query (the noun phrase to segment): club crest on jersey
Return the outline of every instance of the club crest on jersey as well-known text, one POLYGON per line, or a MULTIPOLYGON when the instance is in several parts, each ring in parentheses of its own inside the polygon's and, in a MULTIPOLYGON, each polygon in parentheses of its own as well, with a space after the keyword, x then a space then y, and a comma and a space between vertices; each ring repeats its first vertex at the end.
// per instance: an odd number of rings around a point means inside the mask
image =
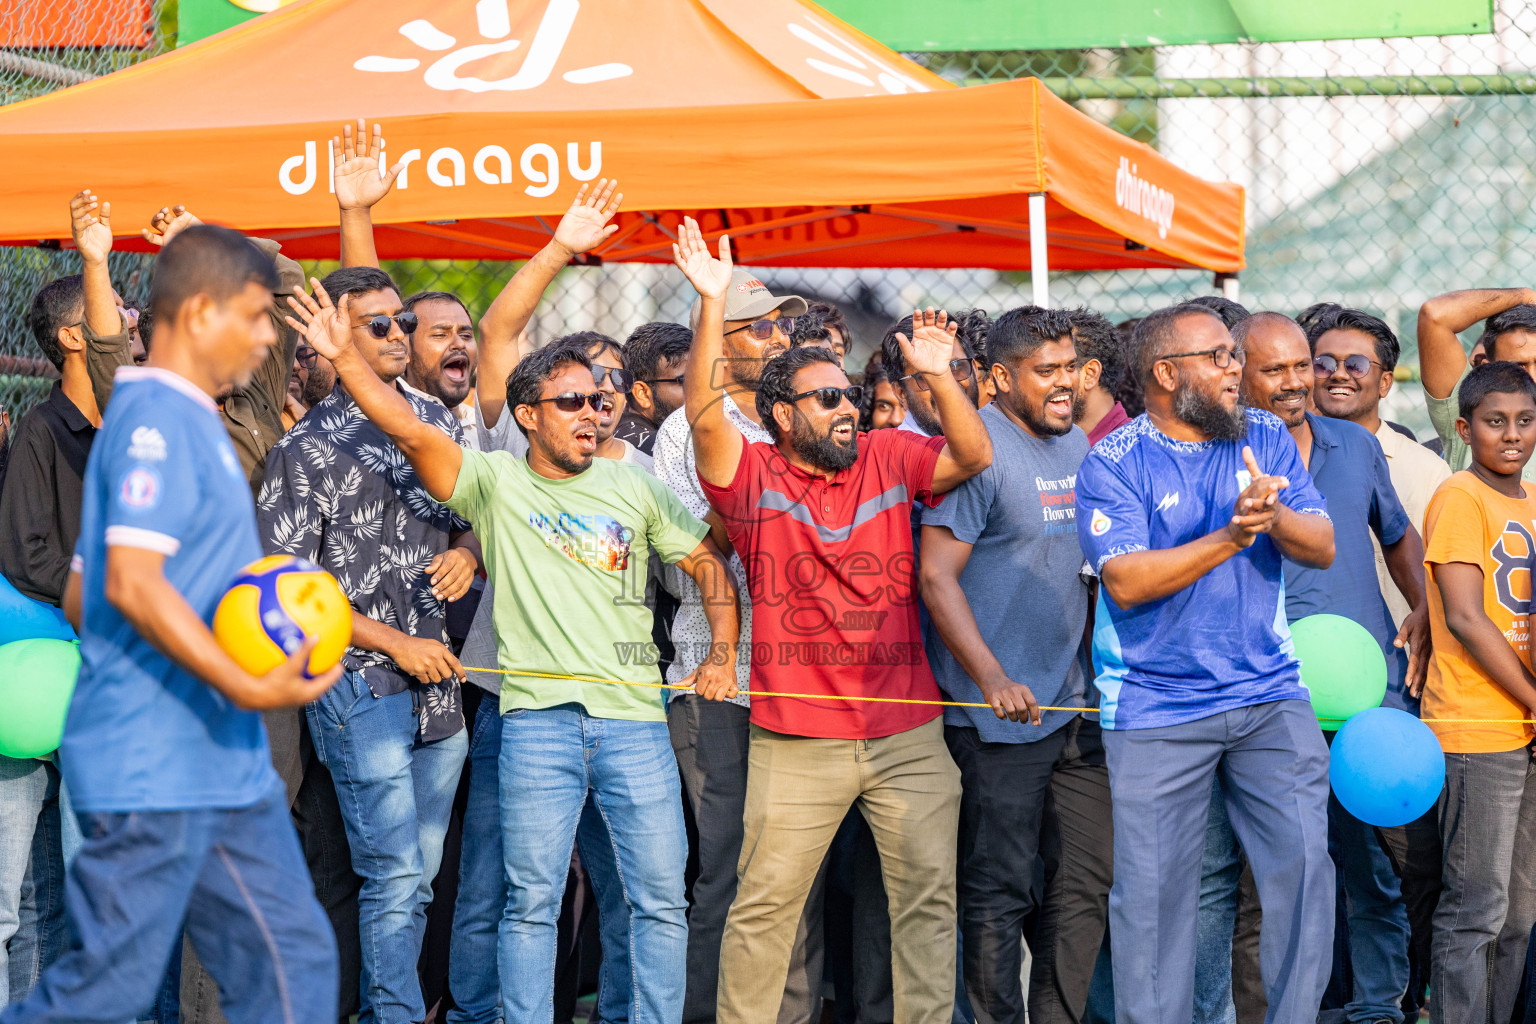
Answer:
POLYGON ((1090 520, 1090 531, 1093 536, 1101 536, 1111 528, 1112 524, 1111 519, 1102 512, 1102 510, 1095 509, 1090 520))
POLYGON ((1236 478, 1240 491, 1246 490, 1252 483, 1252 477, 1250 472, 1246 469, 1240 469, 1235 472, 1236 478))
POLYGON ((133 470, 124 478, 121 490, 121 500, 125 506, 136 509, 146 509, 155 506, 159 499, 160 483, 156 474, 149 470, 141 467, 133 470))

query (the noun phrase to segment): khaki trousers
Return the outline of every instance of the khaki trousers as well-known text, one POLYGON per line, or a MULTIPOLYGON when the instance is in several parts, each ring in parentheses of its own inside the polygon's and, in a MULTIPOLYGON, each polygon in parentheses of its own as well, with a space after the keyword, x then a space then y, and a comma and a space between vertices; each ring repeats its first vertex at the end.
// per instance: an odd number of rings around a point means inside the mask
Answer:
POLYGON ((752 726, 738 891, 727 918, 722 944, 717 1017, 719 1024, 775 1024, 784 992, 791 953, 802 908, 832 840, 849 807, 857 804, 874 834, 889 900, 895 1024, 950 1024, 956 981, 954 948, 956 944, 955 865, 961 777, 945 745, 941 718, 905 732, 868 741, 787 736, 752 726))

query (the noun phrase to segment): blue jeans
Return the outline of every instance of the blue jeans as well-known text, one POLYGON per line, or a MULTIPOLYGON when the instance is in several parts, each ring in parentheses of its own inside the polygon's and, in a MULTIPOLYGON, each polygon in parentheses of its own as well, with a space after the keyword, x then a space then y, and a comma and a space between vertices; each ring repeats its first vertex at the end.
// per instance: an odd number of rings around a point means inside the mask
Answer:
POLYGON ((1193 1019, 1200 867, 1214 777, 1220 775, 1233 828, 1252 866, 1264 916, 1260 955, 1271 1024, 1314 1024, 1331 965, 1336 878, 1327 847, 1328 752, 1308 702, 1287 700, 1236 709, 1172 727, 1104 731, 1113 806, 1115 878, 1110 897, 1111 939, 1118 1024, 1169 1024, 1193 1019))
POLYGON ((687 854, 678 772, 665 722, 594 718, 575 704, 510 712, 502 717, 502 744, 499 771, 503 854, 509 894, 499 933, 498 957, 505 1019, 523 1024, 552 1021, 556 925, 573 845, 589 794, 611 837, 616 880, 630 917, 628 944, 633 1024, 673 1024, 680 1019, 684 992, 686 944, 684 873, 687 854))
POLYGON ((308 725, 316 754, 333 776, 355 871, 363 879, 359 897, 359 927, 362 951, 360 1024, 412 1024, 426 1017, 416 970, 433 882, 439 866, 451 808, 469 742, 466 732, 423 746, 415 745, 416 719, 411 691, 375 698, 361 674, 348 671, 323 697, 307 706, 308 725))
POLYGON ((588 1024, 624 1024, 629 1018, 632 1001, 629 931, 631 918, 612 841, 594 796, 589 796, 577 827, 577 849, 596 896, 602 957, 600 964, 595 1013, 588 1024))
POLYGON ((1237 894, 1242 864, 1236 837, 1230 821, 1219 779, 1213 785, 1202 858, 1195 961, 1194 1024, 1235 1024, 1236 1012, 1232 994, 1232 945, 1236 914, 1237 894))
POLYGON ((1373 827, 1352 816, 1335 798, 1329 797, 1331 848, 1339 878, 1352 984, 1343 1019, 1353 1022, 1402 1021, 1402 1000, 1409 982, 1409 928, 1407 910, 1390 856, 1382 846, 1373 827))
MULTIPOLYGON (((26 968, 26 974, 35 972, 39 939, 36 926, 36 903, 29 900, 29 928, 17 934, 22 923, 23 891, 28 876, 38 821, 51 792, 56 795, 57 781, 43 760, 0 757, 0 1006, 10 1001, 9 993, 11 969, 7 953, 14 937, 18 939, 24 961, 16 966, 26 968)), ((17 998, 26 994, 25 988, 18 984, 17 998)))
POLYGON ((80 814, 85 843, 68 872, 66 902, 75 944, 43 974, 30 996, 0 1012, 0 1024, 66 1020, 82 1024, 120 1024, 125 1006, 147 1006, 155 995, 184 927, 221 989, 223 1011, 232 1024, 279 1020, 301 1024, 334 1024, 336 961, 333 935, 314 895, 281 787, 247 808, 80 814))

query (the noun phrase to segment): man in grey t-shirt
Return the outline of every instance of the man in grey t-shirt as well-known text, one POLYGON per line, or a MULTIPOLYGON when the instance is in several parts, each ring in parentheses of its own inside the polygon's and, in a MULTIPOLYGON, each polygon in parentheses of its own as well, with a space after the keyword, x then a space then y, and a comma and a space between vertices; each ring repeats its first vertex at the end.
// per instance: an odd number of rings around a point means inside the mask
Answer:
POLYGON ((1032 1024, 1081 1019, 1106 919, 1112 851, 1109 781, 1097 724, 1074 711, 1039 711, 1040 706, 1091 707, 1091 670, 1084 640, 1090 599, 1077 534, 1075 494, 1077 470, 1089 450, 1086 434, 1072 425, 1078 366, 1067 313, 1027 306, 1004 313, 987 334, 986 353, 997 394, 982 414, 995 451, 991 466, 922 514, 921 592, 930 617, 924 640, 934 675, 948 700, 991 704, 991 708, 945 708, 945 738, 962 775, 959 879, 966 993, 980 1020, 1023 1023, 1026 1007, 1020 981, 1022 921, 1039 910, 1027 1013, 1032 1024), (1038 908, 1032 889, 1037 852, 1046 860, 1046 893, 1038 908))

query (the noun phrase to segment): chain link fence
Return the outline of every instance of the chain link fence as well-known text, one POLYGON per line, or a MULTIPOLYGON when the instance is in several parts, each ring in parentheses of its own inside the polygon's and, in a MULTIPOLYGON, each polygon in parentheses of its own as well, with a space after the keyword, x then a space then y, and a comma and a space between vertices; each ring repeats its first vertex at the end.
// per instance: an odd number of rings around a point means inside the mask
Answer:
MULTIPOLYGON (((1495 0, 1494 32, 1485 35, 1294 43, 1169 46, 1110 49, 913 54, 913 58, 954 83, 972 85, 1034 75, 1089 115, 1157 148, 1176 163, 1208 178, 1237 181, 1248 190, 1248 268, 1240 277, 1244 304, 1292 313, 1325 298, 1378 312, 1401 333, 1404 356, 1386 414, 1423 432, 1429 429, 1417 384, 1414 326, 1417 307, 1429 296, 1458 287, 1523 285, 1536 278, 1536 0, 1495 0)), ((1003 310, 1030 300, 1030 274, 979 270, 774 270, 761 274, 772 289, 832 300, 847 314, 856 340, 851 368, 872 353, 887 324, 915 304, 1003 310)), ((693 294, 677 272, 662 265, 571 267, 559 276, 529 329, 539 343, 569 331, 594 328, 619 338, 649 319, 683 320, 693 294)), ((175 0, 9 0, 24 21, 50 5, 138 12, 151 28, 142 47, 0 48, 0 102, 26 98, 161 52, 169 42, 175 0)), ((24 327, 24 313, 33 291, 55 275, 79 271, 72 253, 16 249, 0 252, 0 402, 17 412, 48 386, 32 375, 38 353, 24 327)), ((1053 305, 1089 305, 1115 320, 1135 317, 1180 298, 1215 290, 1211 274, 1193 271, 1148 270, 1052 275, 1053 305)), ((430 288, 457 291, 478 317, 516 268, 508 263, 401 260, 386 264, 406 292, 430 288)), ((115 256, 113 279, 129 304, 142 298, 147 282, 139 256, 115 256)), ((814 145, 795 148, 814 160, 814 145)))

